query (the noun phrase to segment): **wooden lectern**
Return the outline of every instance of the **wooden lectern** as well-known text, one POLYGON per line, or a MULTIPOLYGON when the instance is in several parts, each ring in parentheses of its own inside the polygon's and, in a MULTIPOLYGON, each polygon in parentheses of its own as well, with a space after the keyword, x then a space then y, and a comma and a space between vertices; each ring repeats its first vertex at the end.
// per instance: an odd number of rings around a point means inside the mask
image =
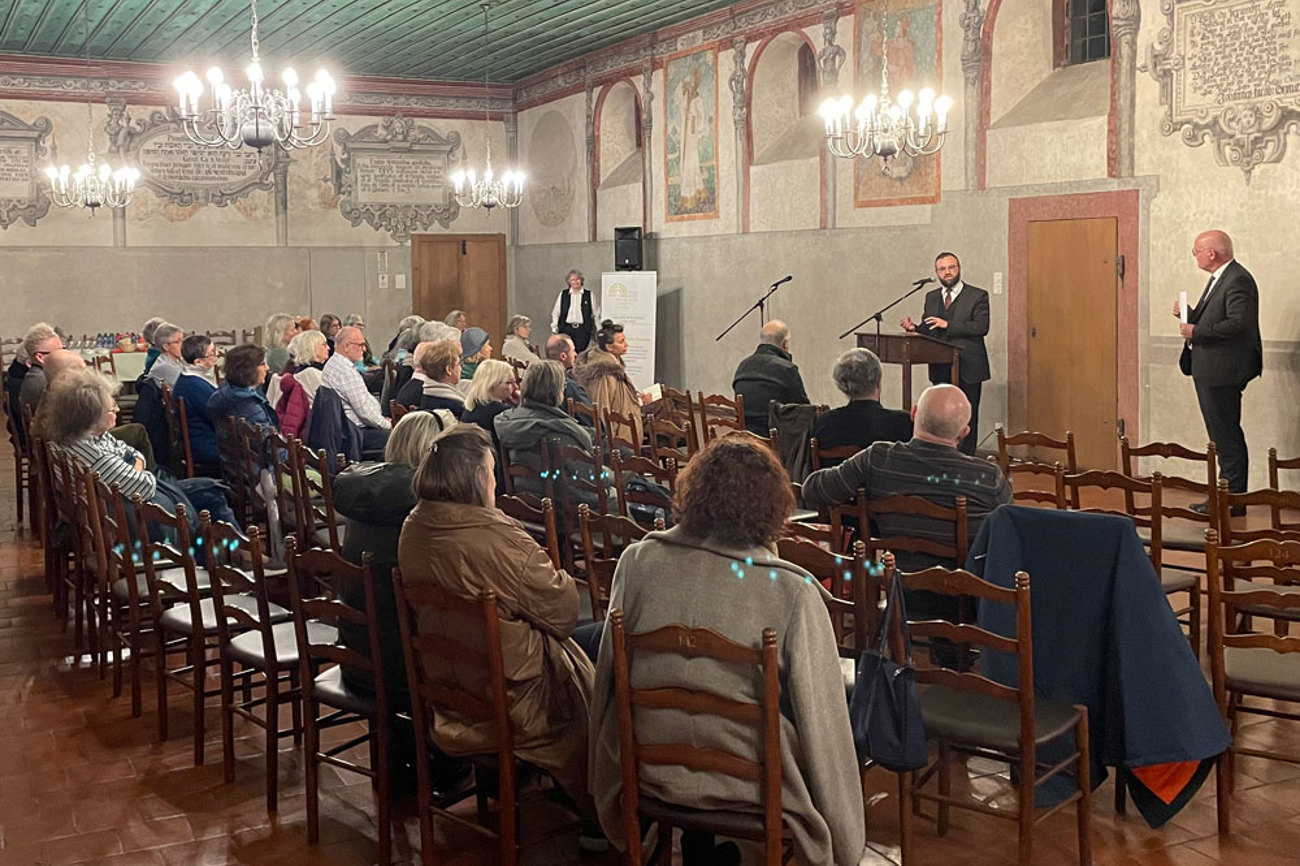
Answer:
POLYGON ((912 405, 912 365, 917 364, 951 364, 952 383, 959 386, 959 349, 950 343, 920 333, 880 334, 860 332, 856 334, 858 347, 867 349, 875 353, 884 364, 901 364, 903 383, 903 409, 910 409, 912 405))

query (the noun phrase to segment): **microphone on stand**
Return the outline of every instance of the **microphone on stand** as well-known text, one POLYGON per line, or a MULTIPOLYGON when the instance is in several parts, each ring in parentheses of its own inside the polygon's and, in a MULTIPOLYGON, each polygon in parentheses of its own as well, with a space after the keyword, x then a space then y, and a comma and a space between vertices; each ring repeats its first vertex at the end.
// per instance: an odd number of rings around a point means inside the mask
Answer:
POLYGON ((912 285, 919 288, 920 287, 937 281, 934 278, 930 277, 926 277, 916 281, 912 285))
POLYGON ((792 280, 794 275, 787 275, 787 276, 778 281, 774 283, 771 287, 774 288, 792 280))

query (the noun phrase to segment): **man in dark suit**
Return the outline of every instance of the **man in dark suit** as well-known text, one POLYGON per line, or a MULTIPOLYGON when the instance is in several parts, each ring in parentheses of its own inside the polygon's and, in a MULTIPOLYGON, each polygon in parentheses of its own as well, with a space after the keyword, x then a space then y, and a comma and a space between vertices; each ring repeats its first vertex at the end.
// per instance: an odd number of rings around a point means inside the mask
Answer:
MULTIPOLYGON (((990 379, 990 368, 984 340, 989 330, 989 299, 986 290, 962 282, 960 261, 954 253, 942 252, 935 259, 935 271, 941 287, 926 293, 922 321, 918 325, 909 317, 902 320, 901 325, 906 331, 927 334, 951 343, 959 348, 959 386, 966 395, 971 406, 970 431, 960 444, 960 452, 974 456, 978 440, 980 395, 983 381, 990 379)), ((932 364, 929 368, 930 381, 934 384, 952 383, 951 364, 932 364)))
POLYGON ((799 370, 792 360, 789 328, 781 320, 772 320, 764 325, 760 332, 760 342, 754 353, 741 361, 733 377, 733 392, 744 397, 746 428, 759 436, 769 436, 769 404, 773 400, 783 403, 809 403, 799 370))
MULTIPOLYGON (((821 449, 851 446, 865 448, 877 441, 909 441, 913 434, 913 423, 908 413, 883 407, 880 402, 881 388, 881 363, 875 354, 866 349, 854 348, 842 354, 835 365, 832 376, 837 387, 849 400, 848 405, 823 413, 815 422, 811 433, 821 449)), ((842 460, 822 459, 821 467, 837 466, 842 460)))
MULTIPOLYGON (((1226 233, 1212 229, 1196 236, 1192 252, 1199 268, 1211 275, 1198 301, 1187 310, 1187 321, 1179 326, 1185 342, 1179 364, 1183 373, 1192 377, 1207 432, 1216 447, 1222 474, 1228 480, 1230 492, 1246 492, 1248 477, 1248 448, 1240 423, 1242 395, 1247 384, 1262 372, 1262 345, 1258 320, 1258 290, 1252 275, 1235 260, 1232 241, 1226 233)), ((1174 316, 1180 316, 1180 305, 1175 301, 1174 316)))

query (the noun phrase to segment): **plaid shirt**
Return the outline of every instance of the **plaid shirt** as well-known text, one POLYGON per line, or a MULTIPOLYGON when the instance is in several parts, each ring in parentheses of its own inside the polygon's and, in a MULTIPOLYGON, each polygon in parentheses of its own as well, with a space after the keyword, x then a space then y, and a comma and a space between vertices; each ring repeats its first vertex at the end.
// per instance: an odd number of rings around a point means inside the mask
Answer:
POLYGON ((338 393, 343 403, 345 414, 350 421, 360 426, 387 429, 391 427, 391 422, 382 415, 378 401, 368 390, 361 375, 350 360, 336 352, 324 365, 321 385, 331 389, 338 393))

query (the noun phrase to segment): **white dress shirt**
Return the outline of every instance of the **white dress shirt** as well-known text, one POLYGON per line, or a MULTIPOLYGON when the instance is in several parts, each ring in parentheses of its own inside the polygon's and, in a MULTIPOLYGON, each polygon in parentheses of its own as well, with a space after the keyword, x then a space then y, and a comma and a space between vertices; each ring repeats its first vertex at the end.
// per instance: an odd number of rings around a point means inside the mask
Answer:
MULTIPOLYGON (((583 288, 574 294, 571 289, 566 289, 571 293, 569 310, 566 323, 577 327, 583 324, 581 304, 583 288)), ((561 309, 562 299, 566 290, 562 290, 557 296, 553 306, 551 318, 551 327, 552 333, 559 333, 559 318, 561 309)), ((601 319, 598 297, 594 291, 592 297, 592 307, 594 324, 598 327, 601 319)))

